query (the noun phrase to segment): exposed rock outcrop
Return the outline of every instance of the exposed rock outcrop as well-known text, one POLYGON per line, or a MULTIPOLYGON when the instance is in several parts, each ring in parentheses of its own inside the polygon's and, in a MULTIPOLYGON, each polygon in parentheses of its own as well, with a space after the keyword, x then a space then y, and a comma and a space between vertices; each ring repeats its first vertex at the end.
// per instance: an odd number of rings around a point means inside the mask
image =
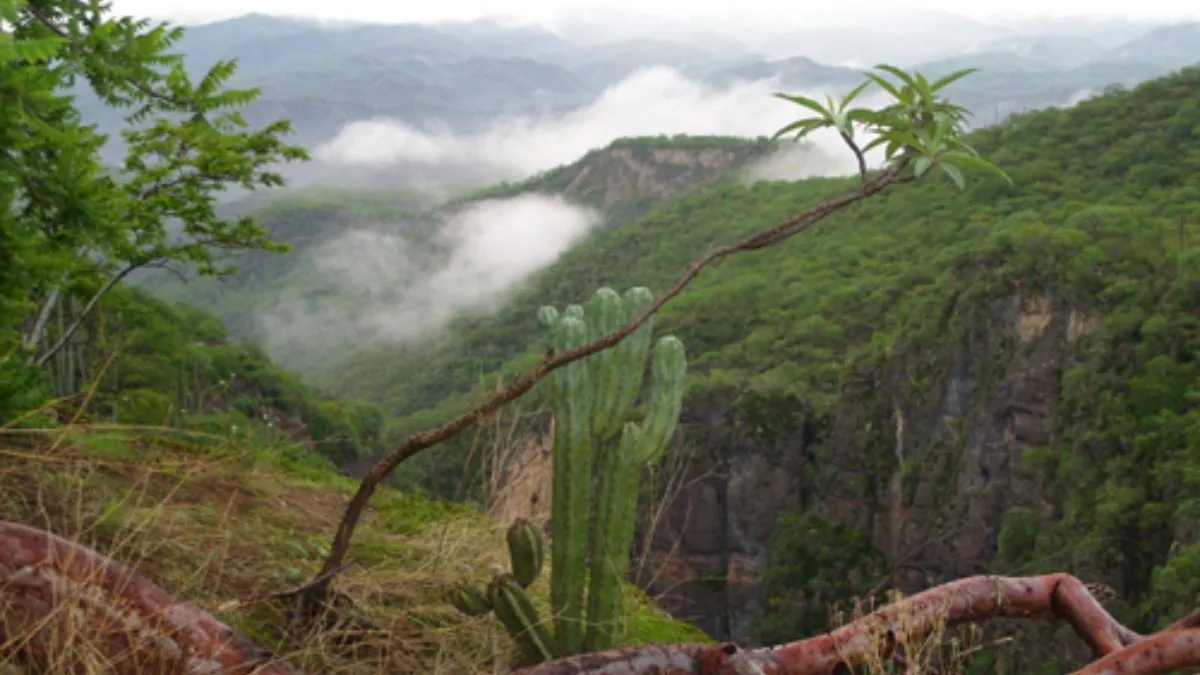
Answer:
POLYGON ((689 620, 717 637, 747 643, 755 639, 754 619, 763 613, 762 576, 773 526, 783 516, 807 509, 830 521, 865 531, 893 568, 892 584, 908 592, 979 572, 995 557, 1001 517, 1013 506, 1050 509, 1036 477, 1020 465, 1025 449, 1052 440, 1051 415, 1058 400, 1060 378, 1078 341, 1096 328, 1096 321, 1045 294, 1019 294, 996 300, 973 320, 958 343, 941 354, 896 354, 882 366, 860 368, 858 377, 847 383, 832 419, 822 421, 795 414, 793 427, 766 441, 741 420, 730 402, 712 401, 687 410, 683 424, 690 461, 680 489, 655 526, 647 564, 639 581, 677 617, 689 620))

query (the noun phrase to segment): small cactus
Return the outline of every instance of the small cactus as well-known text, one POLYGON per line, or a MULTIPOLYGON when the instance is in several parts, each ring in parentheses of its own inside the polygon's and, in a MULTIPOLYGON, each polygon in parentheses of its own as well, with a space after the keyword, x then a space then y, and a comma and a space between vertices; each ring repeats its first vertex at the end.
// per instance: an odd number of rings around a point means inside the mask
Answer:
POLYGON ((519 519, 509 527, 506 536, 514 577, 522 588, 528 588, 536 579, 540 573, 544 563, 544 542, 541 530, 527 520, 519 519))
POLYGON ((469 616, 480 616, 492 610, 492 605, 486 595, 470 584, 460 583, 451 588, 447 593, 448 600, 458 610, 469 616))
POLYGON ((496 576, 488 587, 488 599, 492 605, 497 618, 514 639, 522 655, 522 665, 531 665, 556 658, 553 640, 548 630, 541 622, 536 611, 524 589, 511 575, 503 574, 496 576))

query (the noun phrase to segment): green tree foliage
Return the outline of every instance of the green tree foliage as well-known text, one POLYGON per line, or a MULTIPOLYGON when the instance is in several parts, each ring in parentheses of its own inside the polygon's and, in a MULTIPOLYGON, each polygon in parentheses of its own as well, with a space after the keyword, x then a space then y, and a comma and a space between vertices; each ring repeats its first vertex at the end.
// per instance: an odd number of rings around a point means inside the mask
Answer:
POLYGON ((223 324, 213 316, 186 305, 166 303, 139 290, 119 284, 106 297, 102 307, 87 318, 80 333, 88 338, 71 340, 45 366, 49 391, 61 403, 56 407, 65 414, 98 423, 189 429, 229 437, 243 437, 289 452, 301 449, 319 455, 331 469, 378 450, 383 418, 379 407, 364 403, 329 399, 308 387, 293 374, 279 369, 255 344, 230 342, 223 324))
POLYGON ((770 542, 768 564, 763 580, 764 592, 768 598, 769 608, 759 620, 760 638, 764 644, 777 644, 794 640, 796 635, 813 635, 822 633, 830 627, 830 613, 838 603, 866 594, 888 572, 884 555, 871 545, 869 537, 862 532, 831 523, 811 513, 787 516, 775 525, 770 542))
MULTIPOLYGON (((182 29, 109 14, 110 6, 97 0, 0 0, 0 240, 4 257, 0 280, 0 372, 6 381, 33 379, 27 366, 42 366, 55 356, 110 290, 136 269, 178 261, 196 265, 204 274, 222 272, 212 253, 216 249, 277 248, 251 218, 221 219, 214 210, 218 193, 231 186, 249 189, 283 183, 272 164, 305 158, 305 152, 280 140, 290 129, 285 120, 251 131, 238 110, 257 97, 257 91, 223 89, 235 66, 222 61, 195 82, 188 75, 181 57, 168 51, 181 36, 182 29), (85 81, 106 105, 127 110, 126 155, 120 167, 102 166, 98 152, 107 139, 82 119, 66 89, 85 81), (57 332, 48 330, 53 316, 69 309, 57 332)), ((13 404, 0 400, 0 411, 13 404)))

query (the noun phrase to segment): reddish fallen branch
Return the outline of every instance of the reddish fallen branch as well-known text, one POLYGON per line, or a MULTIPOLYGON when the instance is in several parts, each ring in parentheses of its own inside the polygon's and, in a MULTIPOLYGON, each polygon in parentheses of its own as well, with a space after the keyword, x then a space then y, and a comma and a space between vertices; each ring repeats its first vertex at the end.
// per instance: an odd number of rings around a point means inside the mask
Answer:
POLYGON ((897 644, 913 643, 942 625, 1004 617, 1067 620, 1100 659, 1074 675, 1157 675, 1184 668, 1200 666, 1200 611, 1148 639, 1126 628, 1109 615, 1079 580, 1063 573, 1038 577, 1016 578, 985 576, 971 577, 928 590, 891 605, 829 633, 773 648, 741 650, 736 645, 660 645, 618 649, 565 659, 519 671, 513 675, 831 675, 847 673, 893 651, 897 644))
MULTIPOLYGON (((1091 647, 1099 659, 1073 675, 1156 675, 1200 666, 1200 610, 1148 638, 1131 631, 1111 617, 1078 579, 1065 573, 1037 577, 973 577, 943 585, 902 600, 829 633, 774 648, 741 650, 734 645, 649 645, 578 656, 519 671, 512 675, 835 675, 857 669, 877 657, 889 655, 900 644, 913 644, 943 625, 1005 617, 1066 620, 1091 647)), ((47 666, 51 656, 73 646, 104 655, 114 672, 124 675, 203 673, 289 675, 294 671, 270 662, 269 655, 190 602, 179 601, 144 578, 96 552, 34 528, 0 521, 0 652, 17 650, 47 666)))
POLYGON ((245 639, 194 604, 177 599, 135 572, 92 550, 37 529, 0 520, 0 664, 11 658, 25 660, 41 672, 71 667, 60 663, 68 653, 91 659, 99 657, 118 675, 202 673, 288 675, 293 671, 269 662, 271 655, 245 639))

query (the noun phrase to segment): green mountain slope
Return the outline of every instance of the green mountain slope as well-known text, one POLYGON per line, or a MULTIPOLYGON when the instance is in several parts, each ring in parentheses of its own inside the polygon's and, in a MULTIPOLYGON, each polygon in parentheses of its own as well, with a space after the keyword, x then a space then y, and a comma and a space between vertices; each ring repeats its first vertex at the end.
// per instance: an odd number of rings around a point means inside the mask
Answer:
MULTIPOLYGON (((276 301, 285 294, 302 302, 319 301, 333 292, 313 263, 311 253, 337 237, 386 226, 390 232, 406 233, 428 221, 423 212, 431 200, 425 195, 401 191, 377 192, 311 189, 300 192, 268 193, 228 205, 225 209, 231 216, 253 213, 272 239, 290 245, 286 255, 263 251, 237 253, 226 259, 240 270, 227 278, 198 277, 185 271, 182 284, 177 275, 159 270, 147 270, 134 276, 130 282, 169 300, 186 302, 217 315, 232 335, 261 344, 263 340, 258 314, 264 303, 276 301)), ((282 364, 293 367, 302 362, 306 355, 277 351, 273 356, 282 364)))
MULTIPOLYGON (((390 281, 402 287, 436 271, 453 246, 437 235, 459 211, 481 203, 526 194, 558 195, 573 204, 593 208, 604 217, 600 227, 612 227, 641 215, 655 204, 687 192, 763 156, 775 147, 764 140, 677 136, 673 137, 622 139, 579 160, 515 184, 501 184, 438 204, 437 197, 417 192, 320 190, 307 189, 244 200, 227 206, 231 213, 253 212, 274 240, 286 243, 292 248, 286 255, 260 252, 238 254, 231 259, 240 272, 225 278, 194 278, 185 283, 158 269, 135 277, 135 282, 168 299, 186 301, 220 316, 233 335, 266 345, 277 362, 306 374, 325 372, 345 354, 364 347, 364 338, 346 325, 310 325, 309 333, 291 341, 271 340, 263 322, 264 313, 286 301, 307 317, 336 307, 345 319, 386 308, 378 305, 400 301, 356 287, 350 289, 322 265, 326 257, 348 255, 361 266, 370 258, 387 267, 390 281), (392 257, 379 252, 384 245, 395 248, 392 257)), ((380 281, 367 290, 383 292, 387 283, 380 281)))
MULTIPOLYGON (((665 309, 663 323, 687 337, 698 372, 729 369, 752 372, 801 356, 813 343, 845 346, 868 339, 902 294, 912 294, 923 285, 936 285, 948 265, 931 262, 960 253, 951 245, 975 245, 989 226, 1028 208, 1049 219, 1101 204, 1135 205, 1174 216, 1190 201, 1196 150, 1175 145, 1190 133, 1197 100, 1189 88, 1199 72, 1194 69, 1172 78, 1145 84, 1130 93, 1113 92, 1070 109, 1037 112, 976 133, 973 140, 1017 181, 1013 188, 983 178, 963 196, 943 185, 897 191, 836 217, 797 240, 776 250, 738 257, 701 276, 683 296, 665 309), (815 332, 768 338, 774 327, 794 331, 799 325, 815 332), (836 324, 835 333, 822 333, 820 325, 836 324), (1186 200, 1178 205, 1177 189, 1186 200)), ((848 189, 850 181, 821 179, 796 183, 723 181, 662 204, 642 219, 603 231, 562 258, 506 309, 488 318, 462 322, 453 332, 469 353, 502 360, 536 347, 535 318, 530 303, 561 302, 583 297, 601 283, 622 287, 637 283, 661 289, 678 274, 686 262, 713 245, 766 226, 826 196, 848 189)), ((456 368, 421 357, 427 369, 447 373, 456 368)), ((451 391, 466 391, 471 382, 447 380, 451 391)), ((389 399, 383 391, 365 390, 380 401, 389 399)))
MULTIPOLYGON (((815 519, 858 532, 894 566, 894 583, 909 590, 973 571, 1067 569, 1114 586, 1121 600, 1113 611, 1146 630, 1192 603, 1200 542, 1194 495, 1199 493, 1200 284, 1200 68, 1123 91, 1112 91, 1072 108, 1027 114, 975 133, 971 143, 1013 177, 1015 185, 976 177, 964 194, 936 182, 896 190, 846 211, 781 247, 732 259, 703 274, 661 314, 660 330, 679 334, 690 350, 686 450, 697 452, 684 471, 723 498, 683 494, 656 535, 660 562, 711 559, 714 566, 674 567, 654 587, 673 585, 678 611, 714 634, 773 639, 823 621, 825 601, 865 591, 832 571, 839 590, 817 603, 787 601, 807 589, 790 570, 808 549, 802 528, 815 519), (713 517, 729 523, 718 552, 689 538, 711 531, 713 517), (762 604, 775 597, 791 608, 760 624, 762 604), (787 491, 769 487, 781 475, 795 476, 787 491), (691 508, 707 514, 705 522, 687 526, 691 508), (925 554, 911 571, 909 547, 925 554), (962 514, 963 523, 945 525, 948 514, 962 514), (767 524, 786 517, 773 536, 767 524)), ((392 438, 463 408, 498 369, 535 361, 543 347, 534 317, 539 304, 579 301, 600 285, 665 287, 687 261, 715 244, 770 224, 852 184, 842 179, 793 182, 719 182, 663 204, 636 221, 601 231, 541 275, 504 310, 483 319, 463 319, 435 345, 357 353, 329 379, 334 388, 378 400, 391 414, 411 414, 391 427, 392 438)), ((467 447, 450 445, 430 462, 458 469, 467 447)), ((866 562, 847 553, 847 569, 866 562)))
MULTIPOLYGON (((253 346, 230 344, 218 319, 190 307, 169 304, 119 285, 105 298, 101 311, 47 372, 58 401, 0 426, 0 521, 27 524, 79 542, 133 568, 170 593, 197 604, 291 666, 313 673, 427 672, 443 666, 468 675, 488 673, 517 658, 515 646, 449 605, 444 592, 458 582, 490 579, 491 566, 510 563, 503 532, 508 523, 471 505, 439 502, 383 487, 375 494, 349 551, 353 561, 339 576, 339 592, 354 598, 355 620, 380 630, 361 631, 352 650, 322 630, 296 630, 292 606, 263 599, 260 594, 290 588, 318 573, 338 521, 358 484, 338 471, 348 459, 375 449, 381 416, 374 406, 324 398, 275 365, 253 346)), ((630 586, 621 643, 709 641, 700 631, 670 619, 643 594, 630 586)), ((82 649, 55 645, 53 667, 36 672, 21 649, 6 649, 0 658, 3 673, 96 671, 99 635, 76 623, 72 629, 82 649)), ((18 618, 5 624, 10 644, 24 644, 29 636, 18 618)), ((544 580, 529 589, 541 612, 548 604, 548 583, 544 580)), ((7 595, 6 619, 17 617, 7 595)))

